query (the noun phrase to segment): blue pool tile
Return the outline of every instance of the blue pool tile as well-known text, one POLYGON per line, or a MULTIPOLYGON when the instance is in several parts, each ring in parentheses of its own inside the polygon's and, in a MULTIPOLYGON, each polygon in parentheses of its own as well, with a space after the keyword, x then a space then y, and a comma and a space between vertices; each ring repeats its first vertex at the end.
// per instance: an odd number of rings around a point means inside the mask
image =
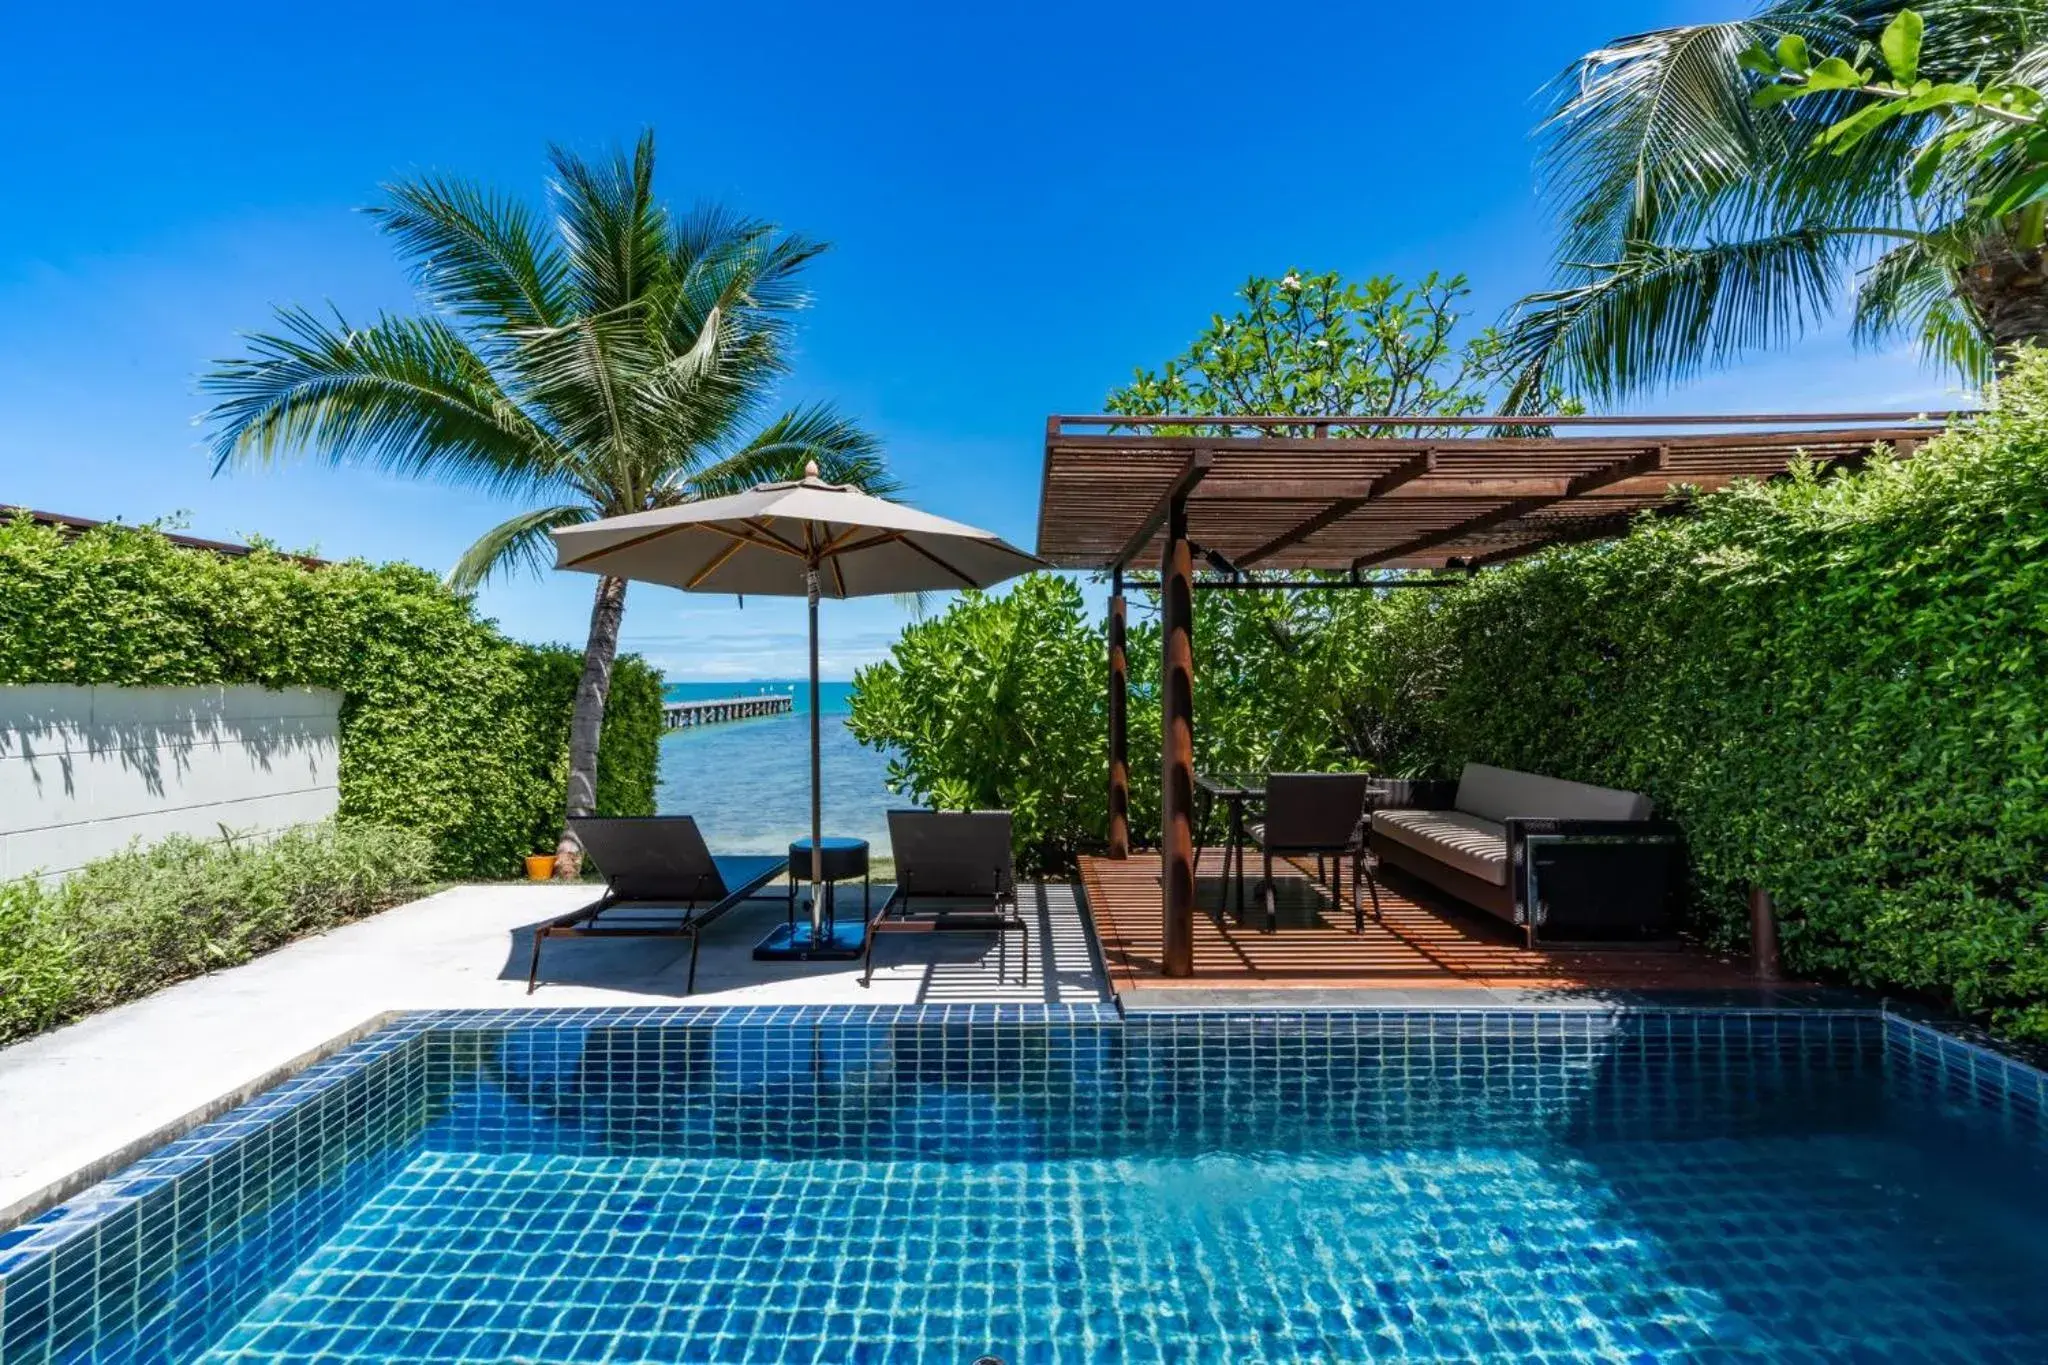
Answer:
MULTIPOLYGON (((668 1359, 815 1360, 1120 1359, 1710 1359, 1732 1341, 1775 1359, 1904 1358, 1938 1341, 1971 1358, 2035 1359, 2044 1339, 2005 1272, 1939 1223, 1900 1225, 1899 1189, 1942 1211, 1973 1208, 1971 1180, 2039 1190, 2041 1073, 1987 1048, 1878 1012, 1620 1010, 1240 1011, 1122 1018, 1103 1007, 678 1008, 437 1012, 404 1018, 54 1212, 0 1255, 0 1336, 10 1362, 62 1354, 98 1360, 668 1359), (1930 1187, 1923 1151, 1965 1152, 1956 1189, 1930 1187)), ((2041 1211, 2023 1203, 2004 1222, 2037 1229, 2041 1211)))

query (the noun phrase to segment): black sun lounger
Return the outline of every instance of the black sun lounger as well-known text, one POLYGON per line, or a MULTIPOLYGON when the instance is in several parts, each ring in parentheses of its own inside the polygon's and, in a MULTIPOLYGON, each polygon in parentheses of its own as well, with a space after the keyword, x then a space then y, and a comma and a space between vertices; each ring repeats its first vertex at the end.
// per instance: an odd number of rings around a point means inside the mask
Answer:
POLYGON ((536 988, 542 942, 552 936, 690 938, 691 954, 686 994, 693 991, 701 929, 752 896, 786 869, 786 856, 761 855, 712 857, 691 816, 575 817, 568 822, 591 862, 605 878, 606 890, 598 900, 536 928, 527 992, 536 988))
POLYGON ((882 934, 947 932, 994 933, 998 938, 998 984, 1006 974, 1007 934, 1013 931, 1024 937, 1020 950, 1020 984, 1028 983, 1029 933, 1018 907, 1012 856, 1012 817, 1009 811, 943 812, 891 809, 887 814, 897 885, 893 895, 870 920, 862 986, 871 981, 874 940, 882 934))

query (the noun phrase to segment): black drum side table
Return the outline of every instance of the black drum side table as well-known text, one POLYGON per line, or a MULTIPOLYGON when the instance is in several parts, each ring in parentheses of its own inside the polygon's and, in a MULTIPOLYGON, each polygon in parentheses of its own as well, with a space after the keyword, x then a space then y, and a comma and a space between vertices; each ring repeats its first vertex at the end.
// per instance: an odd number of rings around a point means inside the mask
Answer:
MULTIPOLYGON (((819 844, 824 903, 822 907, 823 921, 828 926, 836 923, 836 883, 860 878, 863 888, 861 924, 865 926, 869 911, 870 846, 867 840, 841 836, 825 836, 819 844)), ((796 922, 797 892, 799 884, 809 882, 812 871, 812 844, 808 836, 789 844, 788 921, 792 929, 796 922)))

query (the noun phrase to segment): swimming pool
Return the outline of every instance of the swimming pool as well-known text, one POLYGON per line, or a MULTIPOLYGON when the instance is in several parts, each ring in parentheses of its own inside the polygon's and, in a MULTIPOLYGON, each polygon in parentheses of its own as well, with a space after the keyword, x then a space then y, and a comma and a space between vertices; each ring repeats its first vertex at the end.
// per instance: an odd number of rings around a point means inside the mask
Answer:
POLYGON ((2048 1305, 2035 1287, 2048 1212, 2042 1074, 1899 1017, 1872 1011, 1398 1011, 1134 1015, 1093 1007, 536 1011, 409 1016, 21 1230, 0 1236, 0 1352, 8 1361, 975 1361, 1743 1360, 2034 1361, 2048 1358, 2048 1305))

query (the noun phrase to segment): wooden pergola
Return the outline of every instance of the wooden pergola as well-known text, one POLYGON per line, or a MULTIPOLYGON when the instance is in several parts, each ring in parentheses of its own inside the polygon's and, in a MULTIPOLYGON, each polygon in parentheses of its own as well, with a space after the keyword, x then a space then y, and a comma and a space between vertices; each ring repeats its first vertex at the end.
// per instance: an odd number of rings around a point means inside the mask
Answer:
POLYGON ((1125 573, 1135 565, 1157 566, 1162 628, 1162 853, 1166 975, 1191 973, 1195 890, 1192 605, 1195 590, 1329 589, 1434 586, 1551 546, 1619 536, 1642 513, 1682 514, 1693 497, 1743 480, 1780 478, 1799 460, 1827 468, 1858 464, 1882 447, 1908 457, 1957 413, 1824 413, 1754 416, 1376 418, 1292 416, 1223 417, 1052 416, 1047 423, 1037 553, 1056 567, 1109 572, 1109 857, 1129 856, 1125 573))

